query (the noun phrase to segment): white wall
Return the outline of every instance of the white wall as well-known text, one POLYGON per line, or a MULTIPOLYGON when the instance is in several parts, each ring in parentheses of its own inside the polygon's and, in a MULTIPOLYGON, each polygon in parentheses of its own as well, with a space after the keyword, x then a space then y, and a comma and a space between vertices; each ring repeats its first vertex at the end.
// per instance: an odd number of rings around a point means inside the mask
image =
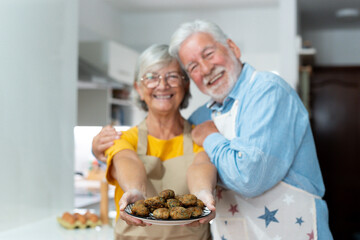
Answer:
POLYGON ((317 51, 315 59, 316 65, 329 66, 360 66, 360 27, 356 29, 307 29, 303 30, 303 39, 310 40, 313 46, 317 51))
MULTIPOLYGON (((294 87, 297 81, 297 69, 295 41, 296 33, 296 0, 279 0, 278 4, 261 8, 248 7, 228 9, 208 10, 166 11, 140 12, 121 12, 112 5, 105 1, 95 0, 80 0, 80 32, 79 39, 83 41, 90 40, 114 40, 131 47, 141 52, 150 45, 156 43, 168 43, 173 32, 182 22, 193 20, 197 18, 209 20, 217 23, 240 48, 242 52, 242 60, 248 62, 259 70, 268 70, 277 72, 294 87)), ((193 96, 188 108, 182 113, 186 117, 195 109, 207 101, 208 97, 204 95, 192 84, 191 89, 193 96)))
POLYGON ((279 44, 280 52, 279 75, 283 77, 293 88, 296 88, 298 80, 298 68, 299 64, 297 40, 296 38, 297 34, 297 26, 298 28, 297 19, 297 4, 296 0, 280 0, 279 9, 279 25, 280 29, 278 35, 279 33, 279 44))
POLYGON ((0 160, 2 168, 0 176, 0 231, 26 224, 50 216, 60 214, 65 210, 71 210, 73 206, 73 161, 74 157, 73 144, 73 130, 76 120, 77 39, 78 7, 77 0, 53 0, 49 1, 39 0, 1 0, 0 5, 0 132, 0 160))

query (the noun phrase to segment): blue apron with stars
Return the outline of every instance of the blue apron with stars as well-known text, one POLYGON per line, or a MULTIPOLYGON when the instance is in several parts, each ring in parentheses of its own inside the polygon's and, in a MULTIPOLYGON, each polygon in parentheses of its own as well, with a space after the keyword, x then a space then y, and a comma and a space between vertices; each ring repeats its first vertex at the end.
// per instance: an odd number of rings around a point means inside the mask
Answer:
MULTIPOLYGON (((261 195, 253 198, 246 198, 233 191, 219 187, 217 187, 216 200, 216 216, 211 225, 211 229, 214 240, 269 240, 289 240, 306 239, 313 240, 317 239, 315 198, 321 198, 303 190, 290 185, 284 182, 280 182, 275 186, 261 195)), ((238 107, 238 101, 235 101, 230 111, 224 114, 218 113, 213 113, 212 118, 216 126, 222 135, 230 140, 235 137, 235 123, 238 107)), ((256 73, 254 72, 250 80, 253 81, 256 73)))

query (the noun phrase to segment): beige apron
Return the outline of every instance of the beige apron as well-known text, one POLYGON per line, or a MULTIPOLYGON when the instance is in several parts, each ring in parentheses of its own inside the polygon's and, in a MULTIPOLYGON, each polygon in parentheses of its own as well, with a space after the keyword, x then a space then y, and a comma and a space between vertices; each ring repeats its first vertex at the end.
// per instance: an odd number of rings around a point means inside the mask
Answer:
MULTIPOLYGON (((186 175, 187 169, 194 159, 193 144, 191 137, 191 126, 186 120, 184 123, 184 138, 183 155, 175 158, 169 159, 163 162, 157 157, 146 155, 147 151, 147 125, 146 127, 145 119, 138 127, 138 146, 137 151, 139 158, 143 161, 148 176, 147 189, 147 197, 155 196, 164 189, 173 189, 177 195, 190 193, 187 186, 186 175)), ((211 239, 209 224, 204 224, 199 227, 171 226, 154 225, 147 227, 142 227, 130 226, 120 219, 116 222, 116 239, 126 240, 145 239, 179 239, 202 240, 206 240, 211 239)))
MULTIPOLYGON (((211 228, 213 239, 218 240, 248 239, 255 240, 269 239, 274 240, 285 240, 289 239, 293 240, 300 239, 317 239, 315 198, 320 198, 303 190, 290 185, 284 182, 280 182, 270 190, 257 197, 251 198, 245 198, 233 191, 219 187, 217 187, 216 200, 216 217, 212 223, 211 228)), ((212 118, 219 131, 228 139, 230 140, 236 137, 235 131, 236 127, 235 125, 238 106, 238 100, 236 100, 229 112, 222 114, 218 112, 212 114, 212 118)), ((250 80, 254 81, 255 71, 250 80)))

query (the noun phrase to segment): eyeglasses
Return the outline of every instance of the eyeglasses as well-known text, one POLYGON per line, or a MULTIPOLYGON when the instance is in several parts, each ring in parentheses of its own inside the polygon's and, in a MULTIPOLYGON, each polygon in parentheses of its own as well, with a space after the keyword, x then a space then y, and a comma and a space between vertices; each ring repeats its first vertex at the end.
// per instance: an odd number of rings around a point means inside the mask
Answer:
MULTIPOLYGON (((141 79, 141 80, 147 88, 151 88, 149 89, 155 88, 160 85, 160 81, 163 77, 163 75, 161 75, 155 72, 148 72, 150 73, 146 73, 141 79)), ((184 78, 184 76, 177 72, 170 72, 166 73, 164 78, 166 82, 166 83, 172 87, 177 87, 181 85, 182 81, 184 78)))

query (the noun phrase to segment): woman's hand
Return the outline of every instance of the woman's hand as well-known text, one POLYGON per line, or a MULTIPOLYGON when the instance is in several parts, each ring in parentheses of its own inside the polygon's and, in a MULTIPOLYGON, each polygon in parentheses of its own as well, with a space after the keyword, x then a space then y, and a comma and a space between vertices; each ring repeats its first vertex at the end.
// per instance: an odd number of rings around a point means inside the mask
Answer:
POLYGON ((118 139, 121 134, 121 132, 117 132, 114 127, 113 127, 109 125, 104 127, 103 127, 101 131, 93 138, 92 147, 92 151, 94 155, 99 161, 106 162, 107 158, 104 153, 106 149, 107 149, 113 145, 114 141, 114 140, 118 139))
POLYGON ((197 226, 200 224, 206 224, 215 218, 215 202, 214 193, 217 180, 217 171, 215 166, 211 162, 207 155, 204 151, 196 154, 193 163, 189 167, 187 171, 187 181, 190 193, 194 194, 198 199, 202 200, 209 210, 212 211, 210 215, 197 221, 191 223, 186 226, 197 226))
POLYGON ((216 214, 215 201, 214 196, 210 191, 206 190, 202 190, 194 194, 195 196, 196 194, 197 198, 203 201, 205 205, 211 212, 208 216, 199 220, 186 225, 187 226, 195 227, 200 225, 201 224, 206 224, 210 222, 211 220, 215 218, 216 214))
POLYGON ((145 223, 142 221, 138 219, 133 217, 125 212, 125 209, 128 204, 136 202, 138 200, 145 199, 144 195, 138 190, 137 189, 133 189, 124 193, 122 197, 119 202, 120 218, 125 221, 128 225, 139 226, 149 226, 152 224, 145 223))

